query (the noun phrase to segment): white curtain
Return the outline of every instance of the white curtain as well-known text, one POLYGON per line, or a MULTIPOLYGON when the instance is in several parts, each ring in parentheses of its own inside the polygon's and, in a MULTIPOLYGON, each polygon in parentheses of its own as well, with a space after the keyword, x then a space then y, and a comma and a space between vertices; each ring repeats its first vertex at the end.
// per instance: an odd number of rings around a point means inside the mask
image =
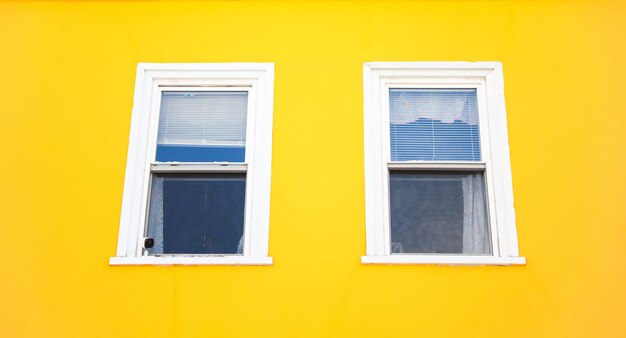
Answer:
POLYGON ((147 237, 150 237, 154 239, 154 244, 153 248, 149 249, 150 254, 163 254, 163 183, 164 179, 162 177, 154 176, 152 178, 152 183, 148 217, 148 226, 147 237))
POLYGON ((463 195, 464 203, 463 230, 463 253, 470 254, 486 254, 491 253, 491 245, 487 218, 484 185, 484 176, 480 174, 471 174, 462 178, 463 195))

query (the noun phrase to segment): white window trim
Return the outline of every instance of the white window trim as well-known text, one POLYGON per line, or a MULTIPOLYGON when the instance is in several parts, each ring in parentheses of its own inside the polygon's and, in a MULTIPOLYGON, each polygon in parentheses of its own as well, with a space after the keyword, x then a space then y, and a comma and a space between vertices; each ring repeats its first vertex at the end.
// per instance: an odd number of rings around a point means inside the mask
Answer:
MULTIPOLYGON (((364 64, 364 123, 366 219, 366 255, 361 258, 362 264, 432 264, 455 265, 525 265, 525 257, 519 257, 515 219, 506 114, 504 102, 504 92, 502 68, 499 62, 374 62, 364 64), (493 254, 483 256, 427 254, 390 254, 388 196, 388 165, 403 167, 404 163, 391 164, 389 154, 389 111, 388 92, 390 87, 423 88, 476 88, 478 98, 482 163, 477 164, 485 167, 487 198, 493 249, 493 254)), ((451 162, 424 162, 416 161, 408 166, 431 168, 460 168, 476 165, 475 163, 451 162)))
MULTIPOLYGON (((272 265, 272 259, 268 255, 272 133, 274 63, 138 63, 137 72, 122 207, 116 257, 111 257, 109 265, 272 265), (151 168, 156 148, 156 140, 161 92, 163 88, 195 88, 241 88, 249 92, 249 101, 247 129, 246 164, 226 164, 234 170, 243 170, 247 172, 244 241, 243 255, 185 255, 143 256, 142 252, 151 168)), ((219 171, 220 163, 189 165, 191 171, 202 172, 219 171)), ((167 166, 159 165, 159 170, 167 172, 167 166)))

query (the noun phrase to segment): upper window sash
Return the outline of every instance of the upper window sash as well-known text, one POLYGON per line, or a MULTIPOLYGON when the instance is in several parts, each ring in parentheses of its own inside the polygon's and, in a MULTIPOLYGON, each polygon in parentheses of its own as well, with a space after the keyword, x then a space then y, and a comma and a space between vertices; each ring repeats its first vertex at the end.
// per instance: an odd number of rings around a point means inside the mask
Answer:
MULTIPOLYGON (((244 91, 248 93, 248 98, 246 124, 246 132, 245 159, 243 163, 249 163, 253 162, 254 150, 254 123, 256 116, 256 107, 255 103, 257 98, 256 81, 246 81, 237 85, 225 86, 222 82, 212 81, 206 81, 203 83, 195 80, 196 86, 190 86, 186 82, 184 86, 173 86, 172 81, 155 81, 154 94, 152 101, 150 116, 150 131, 149 138, 150 142, 148 146, 150 152, 148 155, 152 163, 162 163, 156 161, 157 143, 158 130, 160 119, 161 105, 163 92, 240 92, 244 91)), ((204 163, 202 162, 187 162, 190 163, 204 163)), ((237 162, 224 162, 227 163, 239 163, 237 162)), ((215 162, 206 162, 210 164, 215 162)))
MULTIPOLYGON (((449 83, 427 79, 418 78, 412 79, 381 78, 380 94, 380 127, 381 125, 383 159, 388 162, 392 162, 391 157, 390 122, 390 90, 395 89, 475 89, 477 102, 480 149, 481 162, 489 162, 490 152, 490 143, 487 126, 488 122, 487 106, 486 102, 484 81, 477 79, 472 79, 452 78, 449 83)), ((427 162, 448 162, 453 163, 474 162, 476 161, 424 161, 427 162)), ((413 162, 411 161, 393 161, 396 162, 413 162)))

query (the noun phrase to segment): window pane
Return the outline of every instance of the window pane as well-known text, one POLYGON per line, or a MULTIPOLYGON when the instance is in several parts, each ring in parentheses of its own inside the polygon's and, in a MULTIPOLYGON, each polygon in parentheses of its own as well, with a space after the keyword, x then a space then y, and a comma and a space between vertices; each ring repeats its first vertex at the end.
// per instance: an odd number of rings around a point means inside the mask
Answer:
POLYGON ((480 161, 480 150, 478 120, 478 113, 475 89, 390 89, 390 129, 391 161, 408 161, 412 160, 429 161, 480 161))
POLYGON ((391 250, 392 253, 436 253, 491 254, 491 246, 485 200, 484 177, 482 172, 471 173, 400 171, 390 171, 391 250))
POLYGON ((244 219, 244 211, 246 174, 160 174, 153 176, 150 200, 147 235, 155 240, 154 248, 148 250, 150 254, 242 254, 244 219))
POLYGON ((157 151, 156 160, 160 162, 176 161, 181 162, 245 162, 247 108, 248 94, 247 90, 239 92, 162 92, 157 145, 157 151))

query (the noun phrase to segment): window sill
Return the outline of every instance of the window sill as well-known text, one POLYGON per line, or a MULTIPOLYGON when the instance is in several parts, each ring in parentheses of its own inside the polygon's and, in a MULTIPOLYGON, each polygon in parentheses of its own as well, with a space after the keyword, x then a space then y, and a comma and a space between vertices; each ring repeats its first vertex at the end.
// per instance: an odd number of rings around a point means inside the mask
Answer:
POLYGON ((471 265, 499 265, 503 266, 514 265, 525 265, 526 261, 525 257, 505 257, 483 256, 467 256, 445 255, 392 255, 390 256, 362 256, 361 261, 362 264, 375 264, 398 265, 471 265))
POLYGON ((111 257, 109 262, 110 266, 114 266, 149 265, 160 265, 162 266, 177 265, 189 266, 194 265, 272 265, 273 263, 272 257, 253 257, 231 256, 198 256, 194 257, 176 256, 163 257, 147 256, 141 256, 139 257, 111 257))

